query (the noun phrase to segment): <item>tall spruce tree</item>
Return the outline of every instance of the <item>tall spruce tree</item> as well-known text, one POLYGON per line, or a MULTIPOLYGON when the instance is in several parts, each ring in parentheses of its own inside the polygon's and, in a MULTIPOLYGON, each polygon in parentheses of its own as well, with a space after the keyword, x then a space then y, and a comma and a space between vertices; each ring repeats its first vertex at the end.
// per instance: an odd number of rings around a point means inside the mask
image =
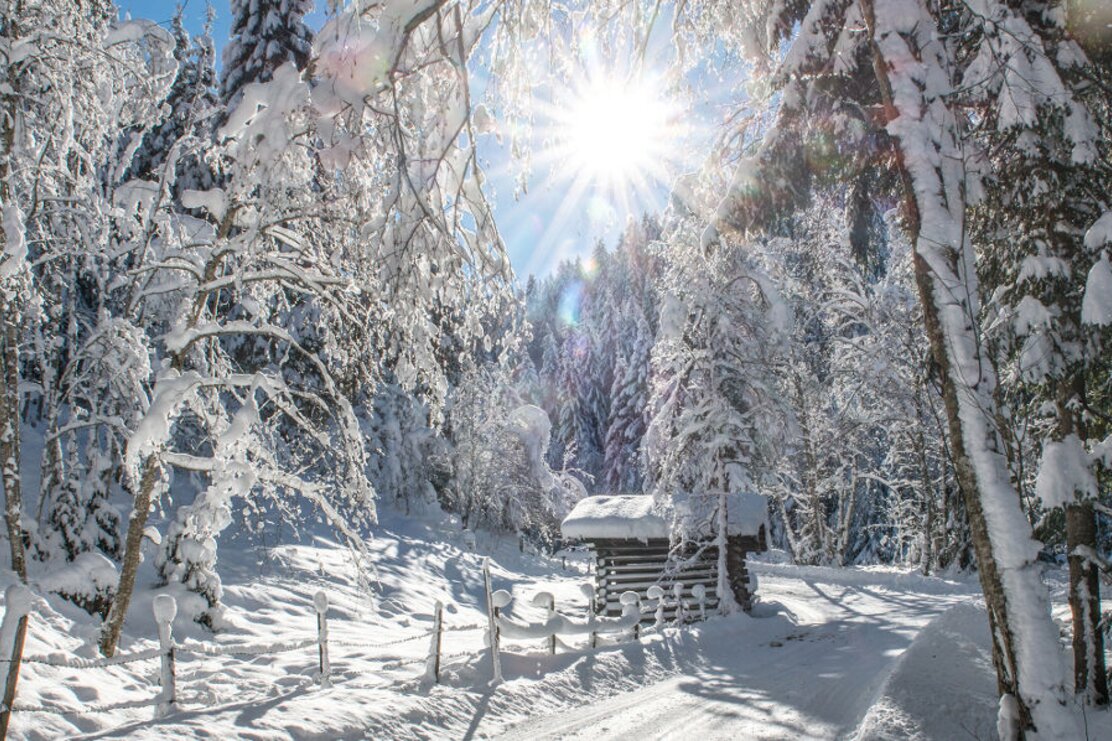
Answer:
POLYGON ((252 83, 269 81, 277 68, 290 61, 300 70, 305 70, 312 53, 312 32, 303 20, 312 8, 312 0, 231 0, 231 37, 223 53, 223 66, 220 77, 220 98, 227 107, 234 107, 244 87, 252 83))

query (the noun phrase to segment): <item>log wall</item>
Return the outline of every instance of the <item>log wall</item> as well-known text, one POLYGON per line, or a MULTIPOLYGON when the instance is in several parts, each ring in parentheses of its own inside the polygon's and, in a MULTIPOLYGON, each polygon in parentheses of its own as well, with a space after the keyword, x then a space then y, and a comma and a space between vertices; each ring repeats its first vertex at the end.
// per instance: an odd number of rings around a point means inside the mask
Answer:
MULTIPOLYGON (((656 602, 647 598, 647 590, 656 584, 665 590, 665 620, 672 620, 676 616, 673 589, 676 583, 683 584, 683 598, 692 603, 692 610, 697 611, 691 591, 696 584, 703 584, 706 590, 706 606, 708 613, 718 607, 718 547, 713 542, 688 544, 682 551, 673 552, 669 541, 665 539, 643 541, 622 539, 597 539, 590 544, 595 555, 595 609, 598 614, 614 617, 621 615, 620 594, 626 590, 638 593, 646 610, 645 622, 654 620, 652 609, 656 602)), ((765 550, 762 528, 761 537, 730 537, 727 548, 727 579, 736 601, 748 612, 753 601, 748 588, 748 574, 745 560, 746 552, 765 550)))

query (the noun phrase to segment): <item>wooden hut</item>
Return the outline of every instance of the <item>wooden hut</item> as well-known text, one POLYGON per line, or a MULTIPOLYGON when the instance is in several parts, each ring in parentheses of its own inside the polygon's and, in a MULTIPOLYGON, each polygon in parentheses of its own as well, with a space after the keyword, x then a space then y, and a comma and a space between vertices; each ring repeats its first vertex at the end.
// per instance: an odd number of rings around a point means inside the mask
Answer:
MULTIPOLYGON (((652 497, 641 495, 590 496, 580 501, 562 523, 562 534, 566 539, 584 542, 592 549, 595 560, 595 609, 598 614, 616 616, 621 614, 620 594, 626 591, 637 591, 645 605, 653 602, 647 598, 647 590, 654 585, 662 587, 668 596, 665 602, 667 619, 674 618, 675 604, 672 598, 675 583, 682 584, 684 598, 690 601, 694 585, 702 584, 706 591, 706 607, 709 612, 718 605, 718 547, 713 532, 704 532, 681 548, 672 546, 670 520, 654 510, 652 497)), ((767 509, 764 497, 753 494, 741 494, 728 497, 727 552, 726 556, 727 580, 736 601, 747 611, 751 608, 755 581, 751 581, 746 566, 746 553, 766 551, 767 509)))

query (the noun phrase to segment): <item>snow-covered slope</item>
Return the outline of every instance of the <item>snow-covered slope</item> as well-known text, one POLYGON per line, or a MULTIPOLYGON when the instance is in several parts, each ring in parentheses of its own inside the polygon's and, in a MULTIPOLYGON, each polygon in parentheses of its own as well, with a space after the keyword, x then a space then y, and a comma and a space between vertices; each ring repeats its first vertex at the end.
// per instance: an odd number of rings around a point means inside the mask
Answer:
MULTIPOLYGON (((272 548, 262 557, 249 550, 222 550, 229 627, 215 638, 180 617, 174 628, 178 639, 252 645, 294 641, 315 636, 312 596, 320 588, 329 594, 333 687, 323 690, 316 684, 317 657, 314 647, 259 657, 201 657, 182 653, 178 666, 179 712, 155 722, 152 708, 61 716, 17 711, 13 721, 13 738, 373 738, 377 739, 548 738, 691 737, 826 738, 856 735, 861 738, 950 738, 962 728, 984 737, 994 728, 994 678, 987 660, 986 632, 974 582, 928 578, 882 569, 843 570, 757 563, 762 601, 753 617, 741 615, 588 652, 579 639, 553 657, 545 654, 542 641, 503 643, 504 684, 492 688, 490 659, 483 647, 482 559, 491 555, 494 586, 515 593, 511 614, 523 620, 542 616, 529 600, 540 589, 554 593, 561 612, 581 618, 586 606, 579 587, 589 579, 581 557, 563 561, 519 553, 515 541, 480 535, 472 553, 451 520, 417 521, 397 518, 382 527, 372 545, 378 570, 374 599, 362 591, 344 550, 329 542, 272 548), (424 677, 433 604, 445 603, 443 683, 433 686, 424 677)), ((32 664, 23 667, 17 704, 86 707, 152 697, 157 691, 157 660, 106 669, 75 670, 32 664)), ((95 623, 73 607, 51 597, 32 617, 27 653, 95 656, 95 623)), ((123 652, 155 646, 150 590, 142 593, 129 618, 123 652)))

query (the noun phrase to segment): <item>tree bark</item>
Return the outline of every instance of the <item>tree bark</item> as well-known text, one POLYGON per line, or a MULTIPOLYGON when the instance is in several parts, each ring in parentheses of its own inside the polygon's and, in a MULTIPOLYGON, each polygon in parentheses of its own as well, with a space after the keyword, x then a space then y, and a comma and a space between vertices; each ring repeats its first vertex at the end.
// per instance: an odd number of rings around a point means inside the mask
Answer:
MULTIPOLYGON (((19 373, 19 347, 22 325, 22 314, 18 294, 18 276, 0 277, 0 387, 0 477, 4 489, 6 529, 10 545, 11 566, 22 582, 27 580, 22 512, 19 373)), ((11 161, 14 150, 16 118, 18 111, 11 66, 4 66, 4 82, 9 91, 4 94, 0 128, 0 208, 13 203, 15 195, 11 182, 11 161)), ((0 230, 0 260, 7 259, 8 247, 6 230, 0 230)), ((10 37, 19 35, 13 17, 4 18, 10 37)), ((18 13, 19 5, 11 10, 18 13)))
MULTIPOLYGON (((1098 566, 1087 555, 1097 551, 1097 527, 1095 511, 1090 501, 1075 501, 1065 506, 1065 521, 1069 577, 1069 601, 1072 623, 1072 639, 1075 692, 1095 705, 1105 705, 1109 702, 1108 680, 1104 655, 1103 632, 1100 625, 1101 617, 1100 584, 1098 566)), ((1078 397, 1084 397, 1084 379, 1080 374, 1059 380, 1057 392, 1057 428, 1055 437, 1060 440, 1070 435, 1077 435, 1084 440, 1086 430, 1070 404, 1078 397)))
POLYGON ((138 568, 141 561, 141 543, 151 507, 154 488, 162 474, 161 467, 156 455, 152 454, 144 461, 142 477, 129 521, 122 566, 118 587, 114 597, 101 635, 100 648, 103 655, 109 657, 115 653, 133 592, 138 568))
POLYGON ((1108 680, 1104 654, 1103 633, 1099 625, 1101 618, 1100 589, 1098 567, 1084 552, 1089 549, 1095 550, 1097 530, 1095 512, 1091 502, 1079 502, 1066 506, 1066 530, 1069 571, 1069 599, 1072 621, 1072 641, 1074 660, 1075 692, 1082 694, 1094 705, 1106 705, 1109 700, 1108 680))

